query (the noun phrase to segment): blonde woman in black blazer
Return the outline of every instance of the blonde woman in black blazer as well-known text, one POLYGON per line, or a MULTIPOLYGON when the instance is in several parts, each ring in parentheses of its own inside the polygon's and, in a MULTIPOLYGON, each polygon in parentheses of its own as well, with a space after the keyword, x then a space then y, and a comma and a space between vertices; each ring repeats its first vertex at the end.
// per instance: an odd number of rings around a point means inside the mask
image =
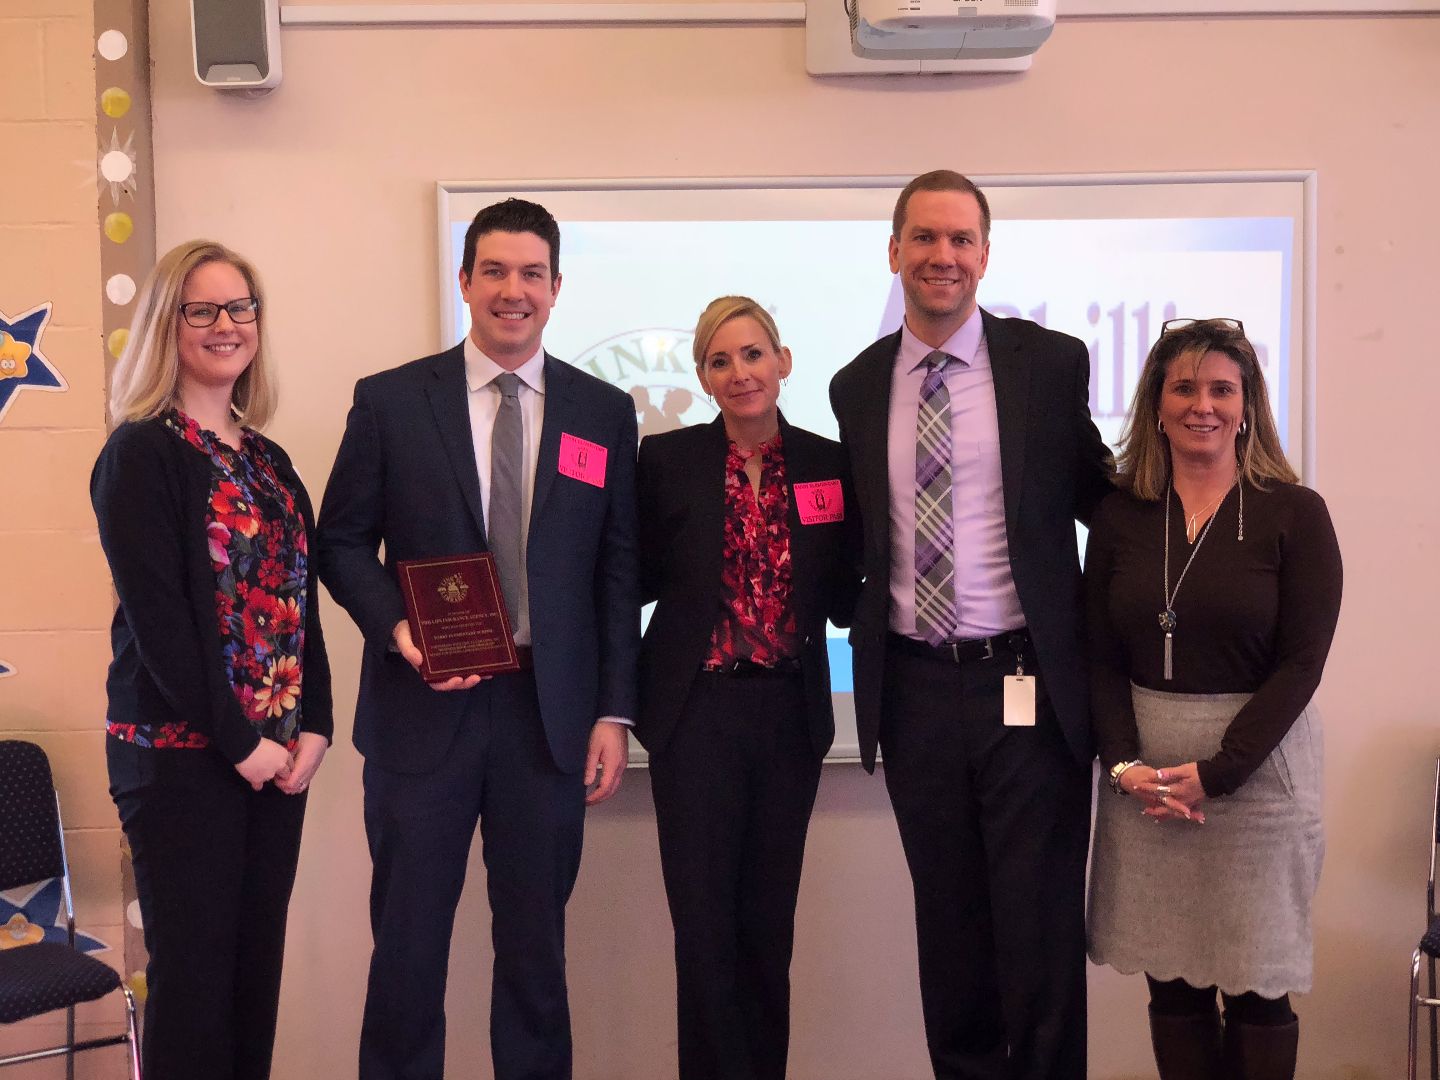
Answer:
POLYGON ((658 601, 641 646, 641 705, 635 733, 649 752, 663 871, 676 937, 680 1080, 777 1080, 785 1075, 789 1029, 789 965, 805 838, 824 756, 834 735, 825 627, 827 619, 846 625, 858 590, 853 503, 840 444, 789 425, 777 409, 780 386, 790 373, 791 359, 768 312, 746 297, 721 297, 706 308, 695 331, 694 353, 699 381, 721 412, 713 423, 648 437, 640 445, 638 478, 643 598, 658 601))

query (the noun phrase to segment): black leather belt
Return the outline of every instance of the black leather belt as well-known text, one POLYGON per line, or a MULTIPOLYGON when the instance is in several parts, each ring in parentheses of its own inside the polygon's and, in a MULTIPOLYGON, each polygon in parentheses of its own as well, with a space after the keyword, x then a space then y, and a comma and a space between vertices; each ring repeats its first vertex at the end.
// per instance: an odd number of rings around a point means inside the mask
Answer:
POLYGON ((796 658, 783 658, 770 665, 761 664, 749 659, 737 659, 728 663, 722 668, 704 668, 702 673, 742 678, 787 677, 799 674, 801 670, 800 660, 796 658))
POLYGON ((907 655, 957 664, 970 663, 992 659, 997 655, 1017 656, 1023 653, 1030 644, 1029 632, 1024 628, 983 638, 947 642, 937 646, 892 632, 887 635, 889 648, 907 655))

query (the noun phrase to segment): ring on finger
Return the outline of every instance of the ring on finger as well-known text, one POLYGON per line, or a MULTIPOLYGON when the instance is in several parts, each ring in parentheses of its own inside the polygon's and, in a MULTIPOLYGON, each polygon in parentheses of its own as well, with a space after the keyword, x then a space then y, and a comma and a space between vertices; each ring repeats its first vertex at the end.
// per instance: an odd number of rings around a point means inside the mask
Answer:
POLYGON ((1171 788, 1166 785, 1159 785, 1156 789, 1156 794, 1163 798, 1171 796, 1171 788))

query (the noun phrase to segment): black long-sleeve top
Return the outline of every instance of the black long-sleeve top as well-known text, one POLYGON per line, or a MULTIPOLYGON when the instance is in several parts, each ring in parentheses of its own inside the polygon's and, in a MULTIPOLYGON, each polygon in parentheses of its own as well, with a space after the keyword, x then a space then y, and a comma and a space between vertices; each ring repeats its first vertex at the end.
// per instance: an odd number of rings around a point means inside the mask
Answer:
MULTIPOLYGON (((212 460, 167 429, 162 417, 120 425, 108 438, 91 475, 91 495, 103 547, 120 601, 111 628, 113 656, 107 681, 109 725, 177 726, 200 734, 233 765, 252 753, 262 734, 245 714, 225 673, 215 606, 216 577, 212 565, 205 520, 212 484, 212 460)), ((319 617, 318 586, 313 558, 308 566, 305 623, 303 710, 300 729, 330 738, 334 730, 330 673, 319 617)), ((293 494, 306 531, 313 536, 314 516, 305 489, 283 449, 260 436, 280 479, 293 494)))
POLYGON ((1091 696, 1102 764, 1106 767, 1138 757, 1138 740, 1129 684, 1179 693, 1252 693, 1227 728, 1218 754, 1198 763, 1200 782, 1209 797, 1233 793, 1272 752, 1311 699, 1320 679, 1337 622, 1342 590, 1342 565, 1336 537, 1323 498, 1300 485, 1276 484, 1267 491, 1244 487, 1244 540, 1238 539, 1240 492, 1234 488, 1222 502, 1174 600, 1173 679, 1163 679, 1164 528, 1170 533, 1170 584, 1173 589, 1194 548, 1187 540, 1180 499, 1172 498, 1169 522, 1165 522, 1165 501, 1144 502, 1123 491, 1105 498, 1094 521, 1087 546, 1085 580, 1091 664, 1091 696))

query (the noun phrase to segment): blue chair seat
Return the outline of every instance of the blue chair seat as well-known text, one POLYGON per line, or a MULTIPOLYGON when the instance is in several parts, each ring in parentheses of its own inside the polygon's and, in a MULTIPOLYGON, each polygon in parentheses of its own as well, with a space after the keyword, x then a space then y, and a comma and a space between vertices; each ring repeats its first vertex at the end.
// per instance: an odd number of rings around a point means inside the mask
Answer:
POLYGON ((33 944, 0 951, 0 1023, 10 1023, 102 997, 120 987, 120 976, 105 963, 60 943, 38 942, 33 944))
POLYGON ((123 1043, 127 1045, 127 1071, 132 1080, 141 1080, 134 995, 111 967, 75 949, 74 917, 59 805, 48 760, 40 746, 20 740, 0 740, 0 870, 0 891, 61 877, 67 943, 44 941, 0 950, 0 1024, 7 1024, 62 1009, 66 1010, 65 1043, 0 1056, 0 1068, 60 1056, 66 1057, 66 1075, 72 1075, 75 1053, 123 1043), (75 1041, 74 1005, 99 999, 118 988, 124 996, 126 1031, 123 1035, 75 1041))

